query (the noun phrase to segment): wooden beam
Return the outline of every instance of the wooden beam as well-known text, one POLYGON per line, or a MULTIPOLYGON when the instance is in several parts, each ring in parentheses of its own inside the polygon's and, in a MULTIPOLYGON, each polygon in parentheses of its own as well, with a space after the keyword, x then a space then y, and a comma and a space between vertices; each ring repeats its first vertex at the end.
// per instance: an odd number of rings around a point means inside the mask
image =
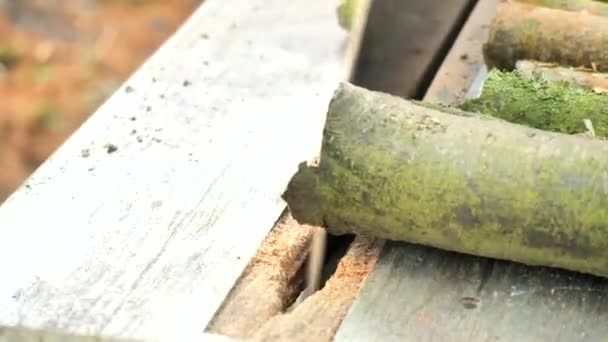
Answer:
MULTIPOLYGON (((605 340, 608 336, 608 328, 604 322, 608 319, 608 313, 603 308, 608 305, 608 280, 561 270, 536 267, 449 252, 405 243, 389 242, 343 322, 335 338, 336 342, 358 340, 401 341, 405 340, 492 341, 496 340, 531 341, 545 340, 558 341, 585 340, 605 340)), ((478 93, 485 75, 481 57, 481 45, 485 38, 480 33, 492 18, 492 8, 498 0, 479 2, 427 93, 425 100, 447 104, 457 104, 468 95, 478 93), (458 56, 467 50, 473 65, 458 61, 458 56)))
MULTIPOLYGON (((477 3, 455 41, 438 70, 424 96, 426 101, 436 102, 448 105, 457 104, 466 96, 467 92, 476 81, 476 75, 480 74, 484 77, 486 70, 480 45, 486 40, 488 33, 488 26, 495 12, 498 0, 484 0, 477 3)), ((474 89, 481 91, 481 85, 474 89)))
POLYGON ((337 84, 349 74, 349 34, 339 27, 336 17, 337 0, 235 0, 228 7, 223 0, 207 0, 164 46, 148 61, 0 207, 0 267, 5 275, 0 283, 0 323, 9 326, 23 325, 39 329, 58 329, 67 333, 108 336, 114 338, 187 340, 202 336, 202 332, 285 207, 280 196, 300 161, 312 158, 319 150, 326 106, 337 84))

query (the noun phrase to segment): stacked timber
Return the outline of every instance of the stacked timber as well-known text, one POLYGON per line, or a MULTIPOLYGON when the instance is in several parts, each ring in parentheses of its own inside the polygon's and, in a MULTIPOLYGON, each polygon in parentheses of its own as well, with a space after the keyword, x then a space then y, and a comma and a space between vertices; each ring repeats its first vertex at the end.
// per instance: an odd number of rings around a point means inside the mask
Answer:
POLYGON ((556 267, 608 277, 608 157, 608 141, 608 97, 603 96, 608 68, 608 17, 607 4, 590 1, 566 2, 554 1, 501 2, 490 27, 488 39, 483 47, 484 57, 490 72, 479 98, 467 100, 457 108, 403 99, 344 83, 335 92, 328 109, 319 161, 313 164, 303 163, 291 180, 284 195, 294 218, 301 223, 323 226, 332 234, 361 234, 437 247, 442 249, 536 265, 556 267))

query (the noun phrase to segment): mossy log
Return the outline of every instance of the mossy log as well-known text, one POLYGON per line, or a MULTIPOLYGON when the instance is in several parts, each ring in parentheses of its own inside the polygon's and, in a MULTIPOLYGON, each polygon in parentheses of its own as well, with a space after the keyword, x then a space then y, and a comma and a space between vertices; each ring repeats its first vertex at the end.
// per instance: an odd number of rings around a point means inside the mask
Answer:
POLYGON ((580 12, 585 12, 589 14, 598 15, 608 15, 608 5, 605 1, 589 0, 516 0, 520 2, 551 8, 560 9, 571 11, 580 12))
POLYGON ((517 61, 515 69, 523 74, 531 76, 538 80, 548 80, 556 82, 564 81, 575 86, 593 90, 594 92, 604 94, 608 92, 608 73, 601 73, 595 72, 591 69, 583 68, 566 67, 557 65, 553 63, 549 63, 525 60, 523 61, 517 61))
POLYGON ((345 83, 338 87, 329 105, 323 137, 320 160, 317 165, 302 165, 290 181, 283 195, 295 219, 302 223, 324 226, 333 234, 363 234, 393 240, 410 242, 475 255, 516 261, 527 264, 552 266, 608 277, 608 151, 608 145, 605 141, 549 132, 511 123, 492 117, 465 113, 449 114, 425 105, 361 88, 345 83))
POLYGON ((489 27, 488 39, 483 46, 484 59, 489 68, 497 68, 503 70, 514 70, 517 60, 534 60, 542 62, 553 62, 561 65, 592 68, 597 71, 603 72, 608 70, 608 18, 606 17, 536 6, 528 4, 515 2, 503 2, 498 5, 496 13, 489 27))
POLYGON ((513 72, 503 72, 493 69, 489 74, 483 85, 481 94, 478 98, 466 100, 459 106, 462 110, 481 113, 503 119, 510 122, 524 125, 543 130, 568 134, 579 134, 589 132, 584 120, 589 120, 592 124, 595 136, 603 138, 608 137, 608 96, 596 93, 591 90, 573 85, 565 81, 551 81, 545 78, 535 78, 517 71, 513 72))

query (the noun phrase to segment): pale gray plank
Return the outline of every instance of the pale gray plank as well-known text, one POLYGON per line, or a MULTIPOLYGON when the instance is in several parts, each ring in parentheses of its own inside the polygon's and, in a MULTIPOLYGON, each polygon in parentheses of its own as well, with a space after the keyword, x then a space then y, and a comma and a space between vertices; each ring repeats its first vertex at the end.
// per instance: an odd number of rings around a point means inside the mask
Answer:
POLYGON ((481 46, 482 42, 486 40, 488 32, 488 26, 494 15, 499 0, 484 0, 477 2, 469 17, 462 28, 451 49, 442 63, 425 93, 425 100, 447 104, 457 104, 465 97, 475 95, 479 89, 485 76, 485 68, 481 46))
POLYGON ((456 254, 425 247, 399 243, 388 243, 374 270, 370 275, 336 337, 335 341, 605 341, 608 337, 608 280, 552 269, 528 267, 518 264, 456 254))
MULTIPOLYGON (((0 342, 142 342, 139 340, 106 338, 106 337, 87 335, 80 335, 68 334, 51 330, 37 329, 30 329, 23 327, 10 327, 0 326, 0 342)), ((242 340, 220 335, 206 333, 201 335, 199 339, 189 341, 193 342, 238 342, 242 340)), ((165 342, 160 340, 156 339, 157 342, 165 342)), ((165 341, 170 342, 171 340, 165 341)))
MULTIPOLYGON (((608 280, 560 270, 535 267, 448 252, 404 243, 391 242, 387 244, 375 268, 371 273, 338 332, 335 341, 530 341, 605 341, 608 336, 608 280)), ((486 75, 481 54, 484 26, 491 20, 495 1, 480 1, 462 31, 424 99, 453 105, 466 96, 476 96, 486 75), (459 57, 464 51, 468 51, 468 58, 463 60, 459 57)))
POLYGON ((318 153, 327 104, 338 82, 344 79, 348 69, 345 64, 347 33, 339 27, 335 15, 336 0, 233 0, 206 0, 181 29, 156 53, 0 208, 0 267, 4 275, 0 284, 0 324, 11 326, 20 324, 33 328, 55 328, 69 333, 98 334, 119 338, 187 340, 199 336, 285 206, 280 196, 299 163, 318 153), (119 149, 109 155, 104 146, 110 142, 119 149), (89 158, 80 157, 83 149, 89 150, 89 158))

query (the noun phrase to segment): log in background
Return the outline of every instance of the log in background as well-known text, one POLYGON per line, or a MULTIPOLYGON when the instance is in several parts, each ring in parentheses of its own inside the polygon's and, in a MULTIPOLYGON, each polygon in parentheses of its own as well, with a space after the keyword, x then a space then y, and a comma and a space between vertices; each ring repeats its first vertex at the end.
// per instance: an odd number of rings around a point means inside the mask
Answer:
POLYGON ((489 68, 497 68, 503 70, 513 70, 517 61, 526 59, 544 62, 553 62, 563 65, 592 68, 603 73, 608 70, 608 17, 593 15, 582 12, 575 12, 536 6, 528 4, 515 2, 504 2, 498 5, 495 17, 491 23, 487 42, 483 45, 484 57, 489 68))

